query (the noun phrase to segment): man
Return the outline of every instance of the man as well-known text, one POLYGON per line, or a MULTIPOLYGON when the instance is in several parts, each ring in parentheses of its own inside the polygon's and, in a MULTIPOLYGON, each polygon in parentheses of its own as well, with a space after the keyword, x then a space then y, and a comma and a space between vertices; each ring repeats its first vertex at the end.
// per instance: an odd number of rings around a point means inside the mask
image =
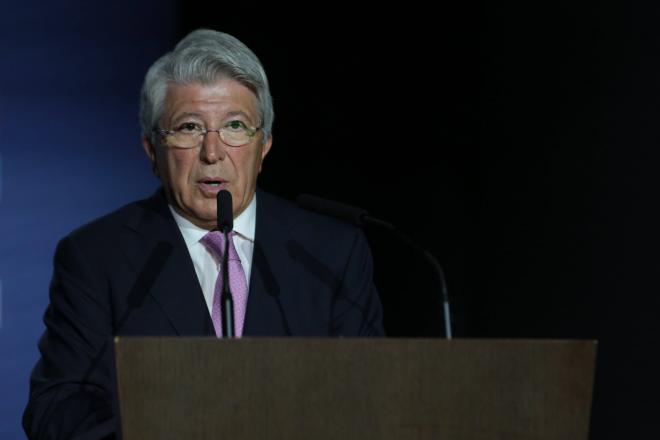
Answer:
POLYGON ((355 228, 329 218, 303 211, 256 188, 257 176, 272 145, 271 131, 274 115, 266 75, 256 56, 235 37, 209 30, 198 30, 185 37, 174 50, 155 62, 146 75, 141 98, 142 144, 163 186, 152 197, 130 204, 73 232, 59 243, 56 253, 49 305, 44 318, 46 330, 39 344, 42 357, 33 371, 29 403, 22 424, 30 438, 73 438, 81 434, 101 438, 116 430, 116 403, 111 339, 115 335, 222 335, 219 303, 223 239, 215 229, 217 218, 216 194, 225 188, 232 194, 234 227, 230 240, 230 283, 234 297, 235 333, 248 336, 383 335, 381 307, 372 279, 372 260, 364 236, 355 228))

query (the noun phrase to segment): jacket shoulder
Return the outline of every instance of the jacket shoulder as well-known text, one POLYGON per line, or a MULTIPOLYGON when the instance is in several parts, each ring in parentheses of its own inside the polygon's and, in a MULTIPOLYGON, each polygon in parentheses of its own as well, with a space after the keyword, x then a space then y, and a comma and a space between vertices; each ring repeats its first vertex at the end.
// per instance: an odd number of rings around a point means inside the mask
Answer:
POLYGON ((290 229, 323 235, 336 236, 336 234, 353 236, 360 233, 360 229, 356 226, 345 221, 329 216, 301 208, 289 200, 267 193, 259 191, 258 195, 257 210, 261 209, 264 214, 270 216, 275 216, 277 221, 284 226, 290 229))
POLYGON ((77 241, 100 240, 105 241, 112 241, 116 239, 118 233, 122 228, 136 225, 146 216, 156 214, 163 215, 163 208, 166 209, 166 204, 159 205, 158 194, 154 196, 129 203, 117 209, 80 226, 69 233, 65 238, 77 241))

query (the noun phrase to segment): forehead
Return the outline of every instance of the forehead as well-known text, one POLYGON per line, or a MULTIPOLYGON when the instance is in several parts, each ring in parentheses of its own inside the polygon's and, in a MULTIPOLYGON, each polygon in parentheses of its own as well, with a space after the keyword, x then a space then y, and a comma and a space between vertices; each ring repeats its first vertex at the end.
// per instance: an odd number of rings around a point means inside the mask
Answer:
POLYGON ((256 96, 250 89, 237 81, 230 79, 222 79, 210 84, 193 83, 177 84, 172 84, 168 86, 164 102, 164 117, 173 118, 184 113, 194 113, 199 115, 218 116, 228 113, 245 113, 246 117, 256 118, 258 105, 256 96))

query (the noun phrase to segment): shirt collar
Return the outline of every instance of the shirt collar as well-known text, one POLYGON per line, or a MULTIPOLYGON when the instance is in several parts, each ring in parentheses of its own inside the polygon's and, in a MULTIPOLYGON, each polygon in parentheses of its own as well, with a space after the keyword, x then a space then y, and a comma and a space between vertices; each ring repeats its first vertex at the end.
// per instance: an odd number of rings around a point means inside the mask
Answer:
MULTIPOLYGON (((254 242, 256 222, 256 192, 248 206, 239 216, 234 219, 233 231, 245 239, 254 242)), ((178 226, 182 233, 185 242, 188 247, 200 241, 209 231, 194 224, 179 214, 169 203, 168 206, 178 226)))

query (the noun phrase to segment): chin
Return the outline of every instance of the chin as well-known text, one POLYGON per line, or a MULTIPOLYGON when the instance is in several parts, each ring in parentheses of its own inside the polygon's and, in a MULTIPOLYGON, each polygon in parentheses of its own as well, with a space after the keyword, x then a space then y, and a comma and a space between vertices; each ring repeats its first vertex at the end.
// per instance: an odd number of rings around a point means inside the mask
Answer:
POLYGON ((212 222, 216 222, 217 220, 217 214, 215 208, 212 212, 207 211, 199 213, 201 212, 192 213, 198 221, 206 223, 212 222))
POLYGON ((198 226, 206 229, 211 230, 215 229, 217 226, 217 218, 213 218, 211 219, 195 217, 193 223, 194 223, 198 226))
POLYGON ((205 206, 189 206, 187 210, 189 220, 198 225, 209 225, 207 224, 215 225, 217 221, 217 216, 215 203, 213 207, 205 206))

